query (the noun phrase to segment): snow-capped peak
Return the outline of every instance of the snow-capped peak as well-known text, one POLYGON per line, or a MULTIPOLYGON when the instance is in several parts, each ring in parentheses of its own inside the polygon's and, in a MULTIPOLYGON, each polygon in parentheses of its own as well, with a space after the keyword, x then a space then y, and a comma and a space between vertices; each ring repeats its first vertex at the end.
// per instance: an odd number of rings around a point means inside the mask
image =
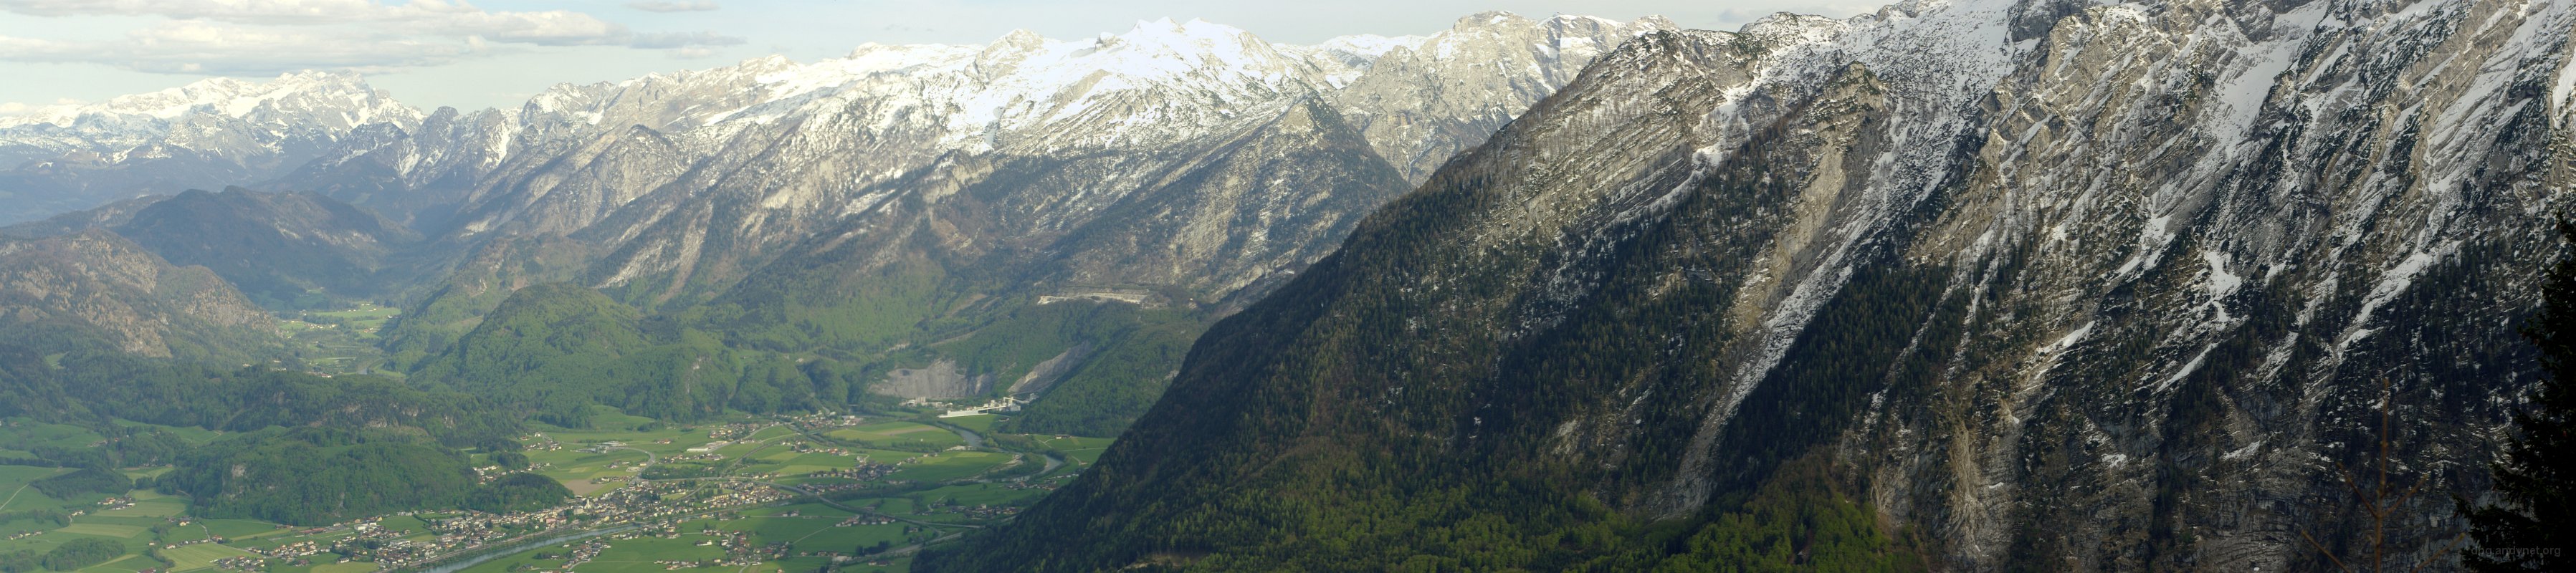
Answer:
POLYGON ((1368 59, 1373 59, 1397 48, 1409 48, 1419 46, 1427 37, 1416 35, 1392 37, 1365 34, 1336 37, 1327 40, 1316 47, 1330 53, 1368 59))
POLYGON ((0 128, 45 124, 68 127, 87 116, 143 116, 171 121, 203 109, 237 119, 247 118, 264 107, 272 109, 335 112, 326 122, 347 127, 380 121, 417 121, 421 113, 395 102, 389 96, 368 86, 358 74, 323 71, 290 72, 264 82, 225 78, 211 78, 160 91, 116 97, 102 103, 46 106, 13 116, 0 117, 0 128))

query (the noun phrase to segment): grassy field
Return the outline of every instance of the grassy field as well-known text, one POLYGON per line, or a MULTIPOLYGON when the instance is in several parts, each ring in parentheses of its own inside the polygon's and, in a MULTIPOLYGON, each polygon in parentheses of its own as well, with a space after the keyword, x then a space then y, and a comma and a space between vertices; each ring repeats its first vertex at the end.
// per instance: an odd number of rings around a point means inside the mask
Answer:
POLYGON ((225 558, 252 556, 257 555, 248 551, 219 544, 209 543, 202 543, 162 549, 161 554, 172 561, 174 571, 181 571, 212 566, 214 561, 225 558))
POLYGON ((114 525, 88 522, 83 521, 55 530, 58 533, 64 533, 121 538, 136 538, 148 533, 147 528, 128 525, 114 525))
POLYGON ((905 525, 899 524, 863 525, 847 527, 827 527, 791 541, 798 552, 817 552, 828 551, 854 554, 864 548, 871 548, 881 541, 897 546, 907 545, 913 542, 936 537, 931 533, 916 533, 908 535, 904 533, 905 525))
POLYGON ((658 561, 702 561, 722 558, 725 554, 722 548, 712 545, 697 545, 714 538, 701 535, 682 535, 675 539, 645 538, 614 540, 609 542, 609 548, 598 555, 591 561, 578 566, 575 570, 584 573, 640 573, 665 570, 667 566, 658 561))
POLYGON ((324 563, 308 566, 295 566, 273 565, 268 569, 268 573, 364 573, 376 570, 377 566, 371 563, 361 562, 349 563, 324 563))
POLYGON ((917 509, 917 505, 909 498, 895 497, 897 498, 865 498, 848 503, 857 507, 870 508, 880 513, 890 515, 910 515, 917 509))
POLYGON ((983 434, 992 434, 994 425, 1003 419, 1003 416, 988 414, 982 415, 964 416, 938 419, 941 422, 954 425, 983 434))
POLYGON ((31 457, 33 449, 45 446, 68 448, 84 448, 105 438, 89 429, 76 426, 42 423, 23 417, 0 419, 0 457, 31 457))
POLYGON ((545 550, 529 551, 494 559, 463 570, 458 573, 506 573, 516 566, 525 565, 537 570, 553 570, 559 568, 565 561, 561 559, 541 559, 536 556, 540 553, 554 552, 558 553, 569 549, 563 546, 556 546, 545 550))
POLYGON ((614 476, 634 477, 636 468, 650 458, 647 453, 630 450, 612 450, 602 453, 581 452, 568 443, 565 449, 552 451, 531 450, 525 453, 539 473, 562 482, 579 495, 593 495, 614 489, 621 482, 601 482, 598 478, 614 476))
POLYGON ((60 507, 60 502, 44 495, 28 485, 32 482, 70 471, 65 469, 21 466, 0 466, 0 510, 9 510, 60 507))
POLYGON ((897 421, 836 429, 824 434, 828 437, 871 447, 931 447, 942 448, 964 444, 963 438, 945 429, 918 423, 897 421))
MULTIPOLYGON (((768 419, 746 418, 691 424, 660 422, 603 409, 593 414, 594 427, 574 429, 531 424, 534 434, 523 437, 537 472, 563 482, 576 491, 591 496, 630 483, 650 458, 667 465, 722 469, 724 475, 819 485, 856 484, 848 478, 809 476, 871 462, 898 465, 887 479, 912 481, 927 489, 846 503, 912 519, 965 523, 974 521, 945 507, 1024 504, 1043 496, 1044 490, 1013 490, 998 484, 938 485, 982 475, 1008 464, 1014 454, 994 451, 931 450, 964 445, 960 436, 943 426, 882 418, 865 425, 827 430, 829 438, 812 437, 768 419), (731 437, 718 451, 722 459, 675 461, 717 441, 711 434, 757 427, 747 435, 731 437), (605 452, 581 452, 608 442, 620 444, 605 452)), ((98 509, 59 528, 50 521, 0 525, 0 532, 52 530, 0 544, 0 551, 32 550, 40 553, 70 540, 89 538, 116 540, 134 553, 77 573, 128 573, 165 566, 141 553, 150 542, 183 543, 160 550, 183 573, 212 573, 215 559, 254 555, 248 551, 304 541, 327 543, 352 534, 344 531, 310 535, 257 520, 202 520, 157 534, 152 530, 187 514, 187 500, 147 491, 132 492, 137 503, 117 510, 96 508, 96 499, 55 500, 21 486, 67 470, 0 465, 0 505, 10 509, 46 508, 98 509)), ((611 540, 611 549, 575 569, 580 573, 640 573, 666 571, 665 561, 709 561, 725 555, 720 546, 696 544, 713 538, 695 533, 700 526, 749 534, 754 545, 789 544, 794 552, 866 553, 880 543, 902 547, 954 529, 924 529, 907 535, 904 524, 837 527, 855 513, 818 503, 744 508, 738 517, 684 524, 682 537, 611 540)), ((0 431, 0 447, 85 447, 99 436, 82 428, 14 420, 0 431)), ((826 558, 792 557, 755 565, 708 568, 709 573, 805 573, 829 564, 826 558)), ((563 561, 535 558, 540 549, 480 564, 470 573, 504 573, 510 568, 559 569, 563 561)), ((438 516, 386 516, 380 524, 412 540, 432 539, 428 521, 438 516)), ((1079 460, 1108 440, 1030 436, 1079 460)), ((274 566, 266 573, 362 573, 375 569, 371 563, 325 564, 313 566, 274 566)), ((942 423, 987 433, 999 416, 942 419, 942 423)), ((863 560, 840 567, 844 571, 904 571, 909 564, 901 559, 876 567, 863 560)), ((201 443, 221 435, 199 429, 173 428, 183 439, 201 443)), ((124 468, 129 477, 158 477, 171 468, 124 468)), ((475 452, 476 460, 488 460, 489 452, 475 452)))
POLYGON ((738 474, 767 474, 782 477, 798 476, 824 471, 846 469, 857 465, 857 459, 851 456, 825 453, 799 453, 781 448, 771 448, 777 451, 765 451, 740 468, 738 474))
POLYGON ((124 508, 100 511, 92 514, 101 517, 120 517, 151 518, 155 521, 178 515, 187 510, 186 500, 150 491, 139 490, 128 494, 136 500, 134 504, 124 508))
POLYGON ((932 483, 975 476, 983 473, 1009 460, 1011 454, 975 451, 952 451, 927 455, 917 461, 901 464, 901 468, 887 477, 894 480, 910 480, 925 483, 932 483))
POLYGON ((774 542, 793 542, 823 530, 832 529, 842 518, 825 516, 802 516, 798 517, 750 517, 731 521, 719 528, 734 531, 743 531, 751 533, 763 543, 774 542))
POLYGON ((743 512, 744 516, 763 517, 779 516, 791 512, 796 513, 800 516, 820 516, 831 517, 836 519, 853 515, 848 511, 817 503, 802 503, 792 505, 751 509, 743 512))
POLYGON ((878 566, 867 564, 871 562, 863 561, 857 564, 847 565, 837 571, 852 573, 905 573, 911 570, 909 568, 912 558, 909 554, 890 560, 892 562, 885 566, 878 566))
POLYGON ((371 303, 359 303, 355 308, 329 311, 311 311, 304 313, 308 320, 319 323, 336 323, 344 325, 357 331, 372 335, 378 331, 391 319, 399 315, 399 308, 378 306, 371 303))
POLYGON ((973 506, 977 505, 998 506, 1022 503, 1031 503, 1047 494, 1047 490, 1006 488, 1001 484, 964 484, 935 489, 914 494, 917 498, 937 502, 942 501, 954 505, 973 506))
POLYGON ((275 524, 253 520, 239 519, 200 520, 199 525, 212 536, 225 538, 229 540, 239 540, 280 535, 292 530, 279 527, 275 524))
MULTIPOLYGON (((93 523, 86 517, 76 517, 70 526, 56 529, 37 535, 16 540, 0 541, 0 552, 23 550, 33 551, 40 554, 77 539, 90 538, 117 542, 123 545, 129 553, 140 553, 152 539, 147 528, 123 524, 93 523)), ((158 568, 154 565, 138 565, 133 569, 158 568)))

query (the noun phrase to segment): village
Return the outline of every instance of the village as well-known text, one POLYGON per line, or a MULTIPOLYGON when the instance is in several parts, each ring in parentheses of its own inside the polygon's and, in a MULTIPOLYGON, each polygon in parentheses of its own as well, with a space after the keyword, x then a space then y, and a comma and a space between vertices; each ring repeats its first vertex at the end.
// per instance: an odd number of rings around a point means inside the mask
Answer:
MULTIPOLYGON (((1011 435, 1008 447, 988 441, 994 415, 942 418, 934 408, 906 421, 842 414, 741 418, 697 426, 633 421, 626 428, 546 428, 518 436, 519 454, 480 450, 471 453, 473 475, 488 483, 524 473, 540 474, 566 486, 573 495, 546 507, 499 513, 453 509, 399 512, 321 525, 291 526, 242 518, 206 519, 188 514, 188 500, 146 490, 86 499, 61 509, 70 520, 110 519, 69 530, 136 535, 136 552, 118 560, 135 573, 241 572, 246 573, 361 573, 379 570, 423 570, 478 556, 494 556, 459 573, 609 572, 724 568, 728 572, 775 573, 837 565, 902 564, 921 544, 1016 516, 1023 507, 1068 481, 1097 456, 1107 439, 1011 435)), ((7 530, 3 542, 63 534, 61 529, 7 530)))

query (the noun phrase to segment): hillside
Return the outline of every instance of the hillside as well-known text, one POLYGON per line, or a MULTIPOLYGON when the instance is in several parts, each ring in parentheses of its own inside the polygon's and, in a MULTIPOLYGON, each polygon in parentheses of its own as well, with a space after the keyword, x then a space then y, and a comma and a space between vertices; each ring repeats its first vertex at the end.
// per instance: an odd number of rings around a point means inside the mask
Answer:
POLYGON ((42 239, 0 239, 0 330, 20 347, 39 352, 59 352, 96 344, 135 355, 237 363, 274 354, 281 349, 271 315, 204 267, 176 267, 130 241, 105 231, 94 230, 42 239))
POLYGON ((135 212, 112 230, 176 264, 208 267, 269 308, 310 308, 337 301, 389 298, 420 280, 427 269, 418 268, 410 251, 420 236, 364 210, 319 195, 258 193, 234 187, 221 192, 186 191, 135 212))
MULTIPOLYGON (((1661 32, 1630 43, 1356 229, 1340 250, 1200 338, 1165 397, 1086 474, 1008 526, 917 563, 925 571, 1276 570, 1630 570, 1786 566, 1826 555, 1845 569, 2312 570, 2373 554, 2368 517, 2333 469, 2369 463, 2383 399, 2399 421, 2391 463, 2432 491, 2474 496, 2486 488, 2487 443, 2536 369, 2513 326, 2535 300, 2527 284, 2559 246, 2540 214, 2562 212, 2576 175, 2568 34, 2576 14, 2567 4, 2428 0, 2401 7, 2332 2, 2249 4, 2183 0, 2114 5, 1912 1, 1848 20, 1781 15, 1731 32, 1661 32)), ((2412 564, 2443 551, 2453 532, 2430 525, 2391 531, 2386 564, 2412 564)), ((2447 524, 2448 501, 2399 507, 2407 523, 2447 524)))

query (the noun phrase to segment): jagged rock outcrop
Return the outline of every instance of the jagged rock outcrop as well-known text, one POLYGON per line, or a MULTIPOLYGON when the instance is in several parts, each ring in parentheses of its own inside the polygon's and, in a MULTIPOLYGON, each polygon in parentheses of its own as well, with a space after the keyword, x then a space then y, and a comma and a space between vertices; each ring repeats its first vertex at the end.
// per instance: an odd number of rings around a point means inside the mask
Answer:
MULTIPOLYGON (((1106 570, 1137 566, 1636 570, 1720 551, 1743 498, 1791 467, 1831 469, 1794 478, 1844 488, 1945 570, 2297 570, 2335 567, 2304 535, 2350 563, 2368 556, 2369 521, 2338 469, 2376 462, 2381 403, 2393 412, 2391 471, 2428 491, 2478 497, 2492 441, 2535 371, 2513 328, 2535 299, 2528 284, 2561 246, 2547 225, 2576 185, 2574 7, 2564 2, 2493 0, 2076 3, 1997 0, 1915 0, 1847 20, 1780 15, 1732 32, 1652 33, 1595 62, 1574 82, 1359 226, 1339 251, 1202 337, 1169 393, 1091 471, 998 532, 918 565, 929 570, 1106 570)), ((2437 560, 2456 529, 2447 495, 2424 495, 2397 507, 2387 565, 2437 560)))

